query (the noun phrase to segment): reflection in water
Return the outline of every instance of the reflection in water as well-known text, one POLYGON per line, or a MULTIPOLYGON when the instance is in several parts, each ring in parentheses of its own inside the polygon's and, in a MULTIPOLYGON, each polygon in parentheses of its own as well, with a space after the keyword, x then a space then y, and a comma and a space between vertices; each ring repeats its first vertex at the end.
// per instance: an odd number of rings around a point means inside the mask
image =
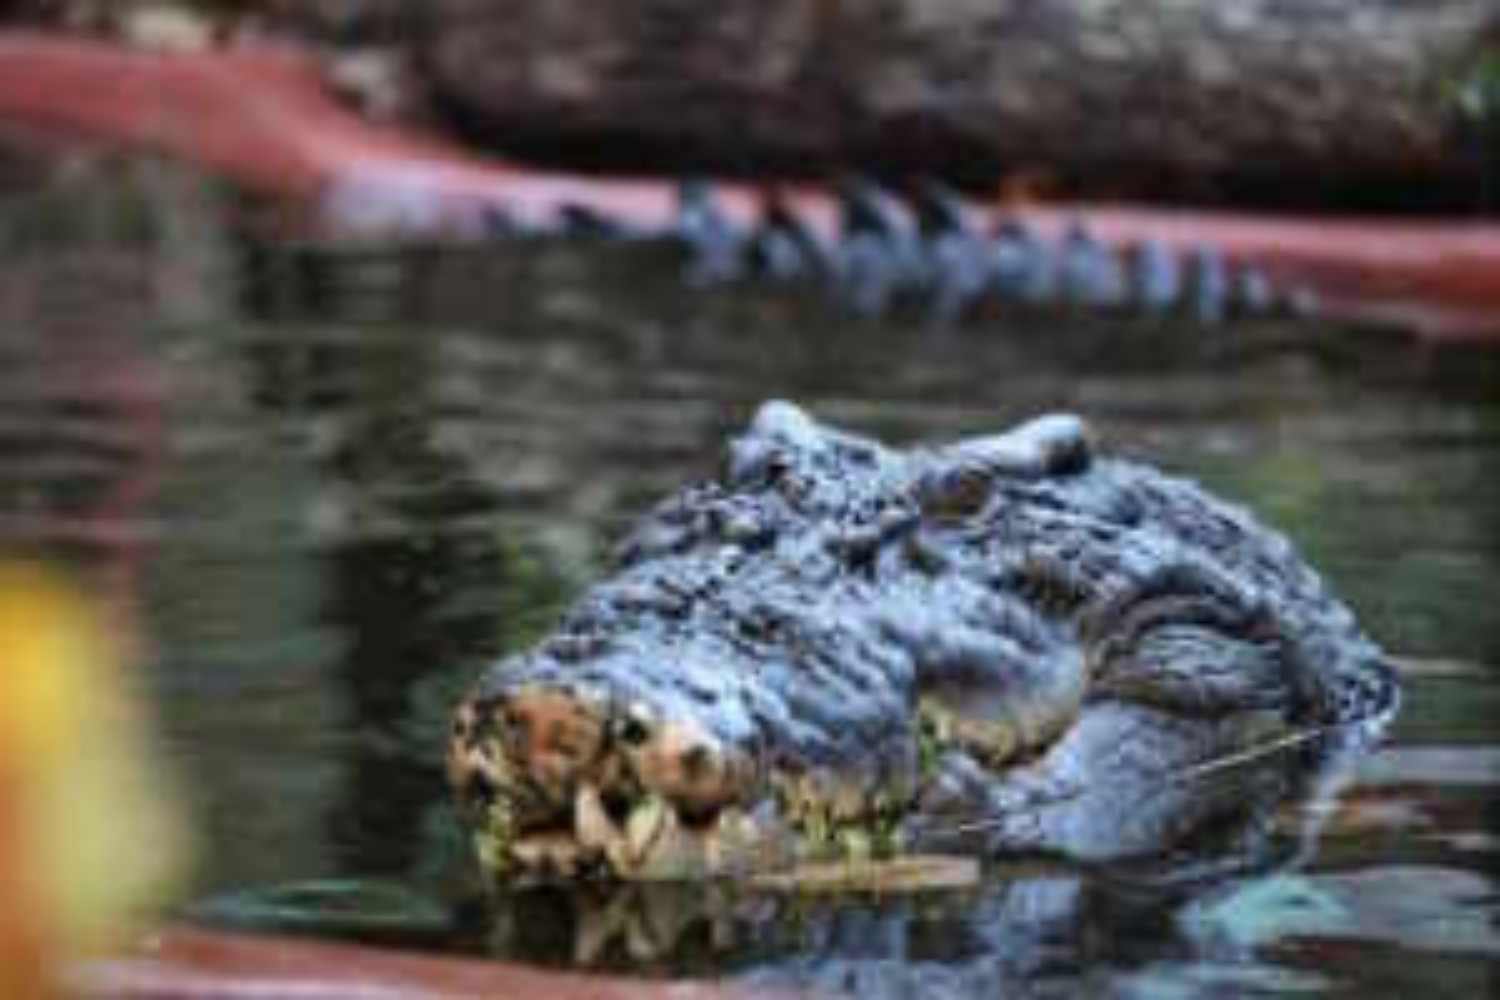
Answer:
POLYGON ((443 732, 445 715, 413 718, 418 707, 441 710, 444 697, 418 698, 423 685, 496 655, 500 638, 497 618, 499 585, 504 569, 497 537, 480 518, 494 502, 485 488, 465 479, 461 463, 431 447, 423 425, 394 416, 357 424, 326 464, 329 483, 346 490, 359 510, 346 513, 352 523, 327 542, 322 554, 329 567, 324 619, 347 637, 338 673, 355 718, 360 719, 361 741, 342 800, 330 813, 351 869, 364 872, 396 872, 411 866, 421 845, 420 817, 442 775, 430 760, 413 761, 410 740, 443 732))
POLYGON ((143 324, 159 305, 153 265, 143 246, 118 232, 110 220, 91 218, 99 204, 85 203, 76 234, 53 233, 48 216, 60 194, 37 200, 0 202, 0 250, 6 265, 0 280, 0 537, 0 549, 42 548, 51 559, 66 561, 118 601, 124 601, 139 566, 147 502, 160 471, 162 367, 142 339, 143 324))
MULTIPOLYGON (((1421 743, 1471 763, 1495 744, 1479 713, 1497 703, 1494 671, 1415 682, 1380 780, 1354 786, 1310 857, 1307 837, 1324 810, 1275 810, 1244 788, 1300 799, 1306 788, 1219 774, 1241 806, 1152 868, 1000 867, 971 892, 824 897, 661 887, 476 893, 446 808, 436 757, 451 696, 494 654, 534 633, 625 522, 656 498, 711 467, 723 439, 765 396, 793 397, 828 419, 898 442, 994 430, 1042 409, 1082 410, 1118 449, 1203 478, 1286 529, 1362 613, 1377 638, 1399 653, 1500 664, 1500 620, 1477 609, 1473 595, 1500 591, 1500 367, 1480 356, 1455 362, 1347 331, 1266 326, 1204 331, 1076 317, 1019 318, 954 332, 905 323, 841 323, 789 295, 677 295, 671 270, 622 252, 513 244, 498 248, 300 264, 308 296, 280 278, 234 305, 83 327, 143 332, 131 350, 170 382, 159 440, 165 477, 149 514, 133 499, 113 520, 159 536, 142 588, 168 744, 189 775, 208 852, 203 893, 395 877, 454 916, 446 946, 553 962, 736 973, 758 980, 880 995, 910 988, 1065 995, 1086 991, 1147 995, 1440 984, 1476 989, 1497 969, 1494 780, 1472 766, 1422 769, 1401 753, 1421 743), (1450 920, 1465 934, 1436 941, 1419 923, 1450 920)), ((132 368, 102 347, 88 379, 33 338, 22 347, 32 367, 8 366, 0 383, 0 466, 7 541, 61 545, 32 513, 117 498, 157 432, 109 393, 132 368)), ((434 946, 428 908, 413 904, 428 922, 410 939, 434 946)), ((287 897, 316 909, 317 888, 287 897)))
MULTIPOLYGON (((1109 975, 1129 975, 1154 962, 1248 961, 1262 940, 1250 940, 1232 957, 1228 945, 1253 927, 1256 887, 1283 884, 1314 856, 1319 830, 1337 793, 1367 748, 1370 732, 1351 728, 1178 780, 1171 807, 1185 823, 1160 826, 1158 848, 1129 861, 1087 866, 1040 858, 991 864, 980 884, 963 891, 926 891, 918 884, 880 892, 767 891, 748 884, 593 884, 498 888, 478 906, 472 946, 488 954, 567 964, 685 974, 736 969, 756 983, 878 996, 939 995, 1068 995, 1109 975)), ((1341 931, 1345 923, 1324 917, 1319 929, 1341 931)), ((1269 968, 1256 974, 1268 982, 1280 974, 1269 968)))
POLYGON ((433 343, 401 334, 381 341, 306 345, 293 338, 269 343, 251 340, 245 345, 255 377, 252 392, 269 414, 290 431, 316 428, 300 449, 321 483, 308 543, 324 568, 322 622, 341 637, 339 658, 330 675, 355 723, 345 779, 326 807, 330 835, 346 871, 393 874, 433 867, 447 823, 447 801, 433 796, 443 783, 439 751, 451 706, 468 677, 502 650, 506 636, 524 624, 501 619, 513 582, 525 587, 534 604, 547 603, 549 580, 523 559, 518 546, 505 547, 494 517, 498 492, 476 476, 465 454, 436 442, 443 411, 436 397, 433 343))

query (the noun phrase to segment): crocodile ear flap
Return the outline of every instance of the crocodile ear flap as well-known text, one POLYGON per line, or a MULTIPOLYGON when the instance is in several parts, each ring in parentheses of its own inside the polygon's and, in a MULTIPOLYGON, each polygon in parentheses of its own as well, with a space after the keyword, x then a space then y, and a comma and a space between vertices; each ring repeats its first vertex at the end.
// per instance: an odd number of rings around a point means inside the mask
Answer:
POLYGON ((770 437, 786 439, 791 441, 810 440, 821 436, 816 421, 797 405, 788 401, 772 399, 761 404, 751 422, 747 436, 770 437))
POLYGON ((995 478, 1038 478, 1086 473, 1092 463, 1094 450, 1092 434, 1086 422, 1073 414, 1050 414, 1031 420, 1003 433, 965 440, 936 452, 918 484, 918 501, 924 513, 945 520, 977 514, 987 500, 995 478))

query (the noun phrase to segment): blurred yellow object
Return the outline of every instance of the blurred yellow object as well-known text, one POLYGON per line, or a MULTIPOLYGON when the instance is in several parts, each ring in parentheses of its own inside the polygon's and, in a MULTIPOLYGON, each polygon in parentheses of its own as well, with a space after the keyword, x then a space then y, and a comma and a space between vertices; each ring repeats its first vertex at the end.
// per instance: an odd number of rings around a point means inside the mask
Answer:
POLYGON ((34 972, 60 956, 117 944, 185 872, 189 843, 167 783, 151 760, 140 700, 130 686, 119 651, 98 608, 59 574, 32 563, 0 561, 0 855, 0 967, 0 990, 7 996, 40 995, 47 991, 34 972))

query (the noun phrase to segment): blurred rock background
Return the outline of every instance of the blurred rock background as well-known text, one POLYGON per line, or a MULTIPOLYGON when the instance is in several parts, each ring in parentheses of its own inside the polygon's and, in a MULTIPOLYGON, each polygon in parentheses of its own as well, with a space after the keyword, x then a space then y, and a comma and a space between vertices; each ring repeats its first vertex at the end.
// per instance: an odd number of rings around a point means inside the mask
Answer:
POLYGON ((291 34, 326 48, 334 84, 378 118, 438 123, 479 144, 578 168, 826 175, 853 168, 882 174, 936 173, 981 190, 1005 177, 1032 176, 1057 193, 1294 207, 1465 208, 1491 171, 1494 108, 1477 109, 1460 98, 1500 45, 1500 16, 1491 0, 791 0, 704 4, 688 0, 547 0, 227 0, 169 3, 159 0, 13 0, 0 6, 0 18, 127 34, 142 43, 168 45, 254 33, 291 34))

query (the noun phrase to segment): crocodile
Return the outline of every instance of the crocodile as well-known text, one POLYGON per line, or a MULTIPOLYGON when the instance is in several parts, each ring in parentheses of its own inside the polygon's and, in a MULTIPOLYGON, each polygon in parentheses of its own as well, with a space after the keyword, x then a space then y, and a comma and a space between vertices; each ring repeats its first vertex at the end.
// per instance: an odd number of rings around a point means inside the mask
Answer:
POLYGON ((552 217, 525 221, 499 208, 489 212, 485 230, 496 237, 553 234, 611 240, 669 241, 683 253, 683 283, 694 289, 758 283, 775 287, 800 284, 821 289, 829 300, 848 314, 865 318, 884 316, 901 306, 923 310, 936 323, 949 326, 996 308, 1066 308, 1118 315, 1180 316, 1209 327, 1233 318, 1306 317, 1317 313, 1319 302, 1311 289, 1300 285, 1279 286, 1254 262, 1228 262, 1220 248, 1203 244, 1174 247, 1150 237, 1119 251, 1097 238, 1081 218, 1073 220, 1059 239, 1049 242, 1021 219, 1004 216, 993 219, 944 183, 930 178, 914 184, 907 199, 864 177, 848 177, 836 184, 838 230, 826 234, 803 218, 773 185, 762 192, 754 218, 737 218, 721 205, 712 183, 693 177, 679 183, 676 218, 651 226, 637 226, 586 204, 563 203, 552 217))
MULTIPOLYGON (((1003 432, 903 450, 821 423, 789 401, 769 401, 730 445, 721 478, 687 486, 648 513, 621 542, 614 573, 585 592, 543 642, 490 666, 454 711, 447 772, 486 868, 516 875, 679 879, 771 871, 817 857, 865 857, 929 851, 1038 852, 1088 860, 1145 856, 1210 823, 1223 798, 1209 805, 1180 776, 1316 734, 1358 734, 1361 746, 1378 736, 1399 707, 1399 682, 1381 650, 1284 537, 1192 483, 1100 449, 1088 424, 1073 414, 1045 414, 1003 432)), ((1308 762, 1329 750, 1313 739, 1298 751, 1308 762)))

